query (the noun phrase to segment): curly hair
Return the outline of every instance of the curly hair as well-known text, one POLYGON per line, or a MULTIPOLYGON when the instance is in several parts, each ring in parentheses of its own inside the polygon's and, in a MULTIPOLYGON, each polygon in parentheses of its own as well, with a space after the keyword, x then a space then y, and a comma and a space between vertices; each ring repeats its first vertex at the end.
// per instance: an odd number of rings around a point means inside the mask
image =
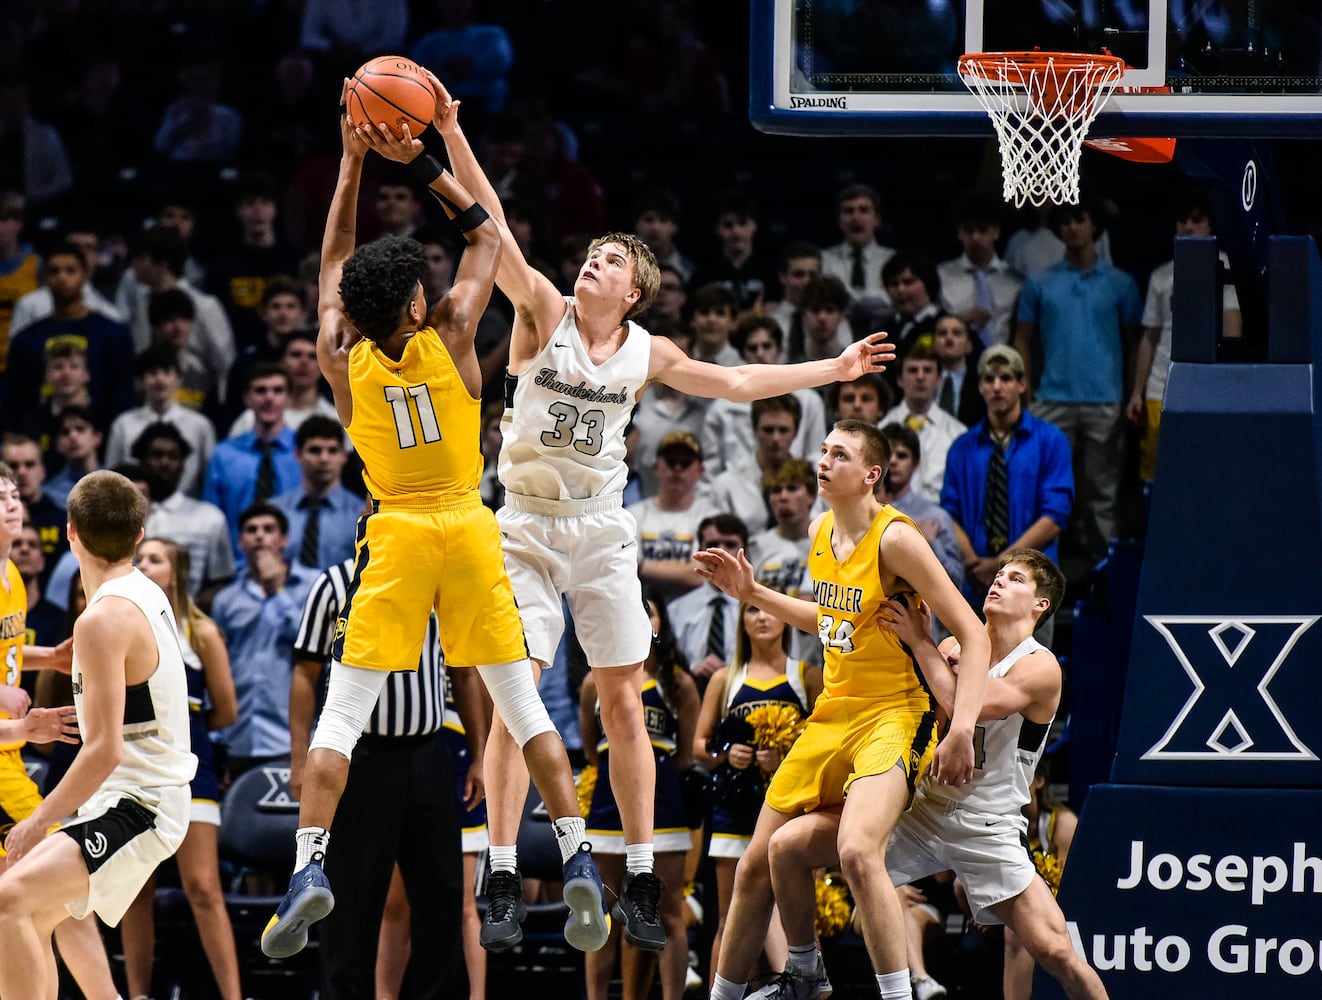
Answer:
POLYGON ((344 265, 339 288, 346 315, 363 336, 373 341, 381 341, 392 335, 400 327, 404 312, 417 292, 418 285, 427 270, 423 246, 411 238, 387 235, 357 248, 344 265))

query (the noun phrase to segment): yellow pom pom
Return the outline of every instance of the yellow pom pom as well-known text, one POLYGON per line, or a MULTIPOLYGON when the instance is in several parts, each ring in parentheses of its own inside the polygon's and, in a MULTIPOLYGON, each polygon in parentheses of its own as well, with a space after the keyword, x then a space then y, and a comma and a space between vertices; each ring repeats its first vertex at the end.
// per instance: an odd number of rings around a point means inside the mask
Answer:
POLYGON ((824 939, 833 937, 848 926, 852 912, 852 904, 847 887, 833 875, 818 875, 816 879, 815 926, 818 937, 824 939))
POLYGON ((1055 856, 1038 850, 1033 852, 1034 862, 1039 873, 1047 882, 1053 894, 1058 892, 1063 869, 1055 856))
POLYGON ((783 755, 788 751, 803 730, 805 723, 799 712, 794 706, 782 703, 773 705, 765 705, 750 712, 746 717, 747 722, 753 729, 755 742, 760 749, 776 749, 783 755))
POLYGON ((588 764, 583 767, 576 779, 576 789, 580 812, 581 816, 585 818, 589 815, 590 807, 598 775, 598 769, 596 765, 588 764))

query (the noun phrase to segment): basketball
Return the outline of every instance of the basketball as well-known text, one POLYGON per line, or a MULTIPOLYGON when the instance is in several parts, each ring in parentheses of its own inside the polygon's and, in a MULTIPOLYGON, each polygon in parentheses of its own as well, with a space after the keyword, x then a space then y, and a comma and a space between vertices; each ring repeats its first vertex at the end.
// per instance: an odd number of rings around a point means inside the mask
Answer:
POLYGON ((382 56, 371 60, 361 66, 351 79, 346 92, 346 109, 351 121, 360 126, 370 123, 377 126, 384 122, 389 127, 396 138, 402 138, 402 125, 407 123, 412 137, 418 137, 433 119, 435 111, 435 94, 424 72, 416 63, 402 56, 382 56))

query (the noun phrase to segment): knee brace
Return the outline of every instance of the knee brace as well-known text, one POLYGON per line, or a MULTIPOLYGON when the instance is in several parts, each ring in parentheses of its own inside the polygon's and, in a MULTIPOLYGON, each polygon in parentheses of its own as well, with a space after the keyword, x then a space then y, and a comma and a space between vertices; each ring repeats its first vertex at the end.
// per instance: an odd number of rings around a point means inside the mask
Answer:
POLYGON ((554 732, 555 728, 537 691, 529 662, 523 661, 493 665, 480 665, 477 669, 492 699, 493 705, 521 750, 529 740, 545 732, 554 732))
POLYGON ((331 664, 326 700, 308 749, 330 749, 348 760, 369 719, 388 676, 388 672, 354 667, 335 662, 331 664))

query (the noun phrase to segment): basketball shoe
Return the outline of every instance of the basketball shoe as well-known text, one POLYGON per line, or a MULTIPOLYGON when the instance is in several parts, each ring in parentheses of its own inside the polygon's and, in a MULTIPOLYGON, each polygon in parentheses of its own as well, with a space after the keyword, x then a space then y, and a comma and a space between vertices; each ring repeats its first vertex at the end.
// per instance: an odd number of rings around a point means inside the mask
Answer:
POLYGON ((659 903, 664 883, 651 871, 625 874, 620 894, 611 915, 623 923, 623 934, 628 943, 639 949, 651 951, 662 951, 666 944, 666 935, 659 918, 659 903))
POLYGON ((605 909, 601 878, 590 853, 590 844, 585 842, 563 866, 563 899, 571 911, 564 928, 565 939, 572 947, 585 952, 595 952, 604 946, 610 935, 610 918, 605 909))
POLYGON ((261 935, 260 945, 263 953, 268 957, 278 959, 288 958, 303 950, 307 944, 309 927, 329 914, 334 906, 334 898, 320 861, 311 861, 291 877, 289 886, 276 911, 261 935))
POLYGON ((917 977, 912 980, 912 986, 915 1000, 939 1000, 948 996, 948 992, 944 986, 930 977, 917 977))
POLYGON ((810 976, 799 976, 787 968, 773 981, 748 997, 747 1000, 823 1000, 831 996, 833 988, 828 978, 822 957, 819 952, 816 958, 816 967, 810 976))
POLYGON ((520 943, 523 938, 521 924, 526 915, 526 905, 523 898, 521 873, 515 872, 494 871, 489 873, 486 882, 487 909, 480 931, 480 943, 486 949, 493 952, 507 951, 520 943))

